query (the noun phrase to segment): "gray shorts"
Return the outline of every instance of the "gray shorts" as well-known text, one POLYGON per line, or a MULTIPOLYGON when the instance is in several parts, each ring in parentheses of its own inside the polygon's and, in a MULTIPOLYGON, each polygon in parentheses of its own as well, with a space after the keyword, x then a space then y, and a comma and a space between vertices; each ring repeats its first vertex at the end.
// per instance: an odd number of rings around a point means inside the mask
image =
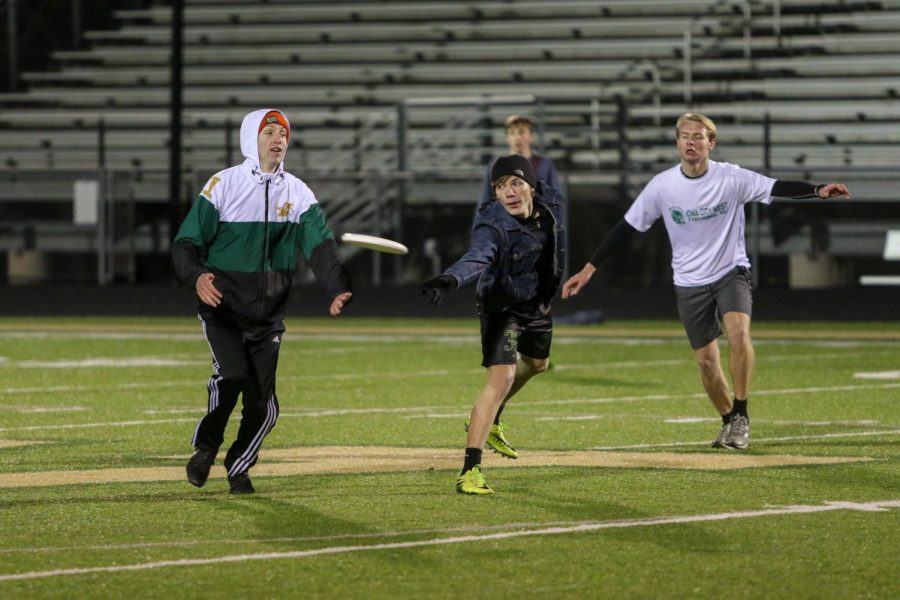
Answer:
POLYGON ((692 348, 696 350, 706 346, 722 334, 720 323, 721 316, 728 312, 740 312, 751 316, 752 304, 752 287, 750 271, 744 267, 737 267, 715 283, 701 286, 685 287, 675 286, 675 291, 679 315, 683 323, 692 348))

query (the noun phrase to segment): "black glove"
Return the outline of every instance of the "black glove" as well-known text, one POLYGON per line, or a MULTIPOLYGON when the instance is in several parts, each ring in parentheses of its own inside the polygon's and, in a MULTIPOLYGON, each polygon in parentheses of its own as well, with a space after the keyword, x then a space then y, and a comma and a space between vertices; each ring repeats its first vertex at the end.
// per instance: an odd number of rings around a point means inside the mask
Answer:
POLYGON ((454 277, 443 274, 424 281, 419 284, 418 288, 421 294, 426 297, 431 304, 438 307, 446 296, 457 287, 457 283, 454 277))

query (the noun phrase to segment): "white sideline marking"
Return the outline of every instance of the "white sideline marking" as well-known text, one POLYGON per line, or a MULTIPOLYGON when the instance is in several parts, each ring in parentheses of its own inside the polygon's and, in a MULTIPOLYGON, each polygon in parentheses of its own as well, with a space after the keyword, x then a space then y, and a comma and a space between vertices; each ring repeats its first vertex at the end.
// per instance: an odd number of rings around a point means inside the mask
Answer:
POLYGON ((0 332, 0 338, 13 339, 80 339, 103 340, 154 340, 203 341, 202 332, 198 330, 197 333, 164 332, 156 333, 122 332, 36 331, 6 331, 0 332))
MULTIPOLYGON (((124 383, 108 385, 69 385, 21 387, 11 387, 0 389, 0 394, 18 394, 89 391, 93 390, 148 389, 175 387, 203 387, 203 379, 190 379, 192 380, 124 383)), ((468 373, 484 373, 481 367, 468 369, 447 369, 435 370, 321 374, 308 374, 278 377, 279 381, 349 380, 358 379, 370 380, 374 377, 383 377, 392 379, 400 377, 443 377, 468 373)), ((900 387, 900 382, 887 384, 855 385, 754 391, 753 395, 766 394, 797 393, 832 391, 848 391, 868 389, 883 389, 900 387)), ((579 399, 546 401, 542 403, 557 404, 602 402, 634 400, 662 400, 676 398, 707 397, 702 393, 688 393, 690 394, 618 397, 595 399, 579 399)), ((626 368, 630 366, 651 366, 673 362, 668 360, 661 361, 575 364, 565 365, 563 370, 586 368, 593 369, 626 368)), ((529 404, 537 404, 541 402, 529 402, 529 404)), ((179 366, 185 361, 178 361, 179 366)), ((692 361, 680 361, 687 363, 692 361)))
POLYGON ((354 534, 342 534, 323 536, 297 536, 249 539, 222 539, 184 540, 165 542, 155 542, 58 546, 12 548, 0 548, 0 554, 31 553, 43 553, 88 550, 97 550, 101 551, 166 547, 185 547, 201 545, 231 545, 254 544, 287 543, 318 541, 330 541, 346 539, 363 539, 397 537, 432 534, 495 531, 518 529, 541 526, 570 526, 584 524, 586 521, 557 521, 538 524, 526 522, 444 528, 403 530, 354 534))
MULTIPOLYGON (((564 416, 554 415, 545 415, 541 416, 531 415, 526 411, 518 411, 524 417, 531 416, 536 421, 543 421, 548 422, 574 420, 619 419, 633 420, 638 419, 660 421, 669 424, 693 424, 713 422, 720 423, 721 419, 717 417, 702 417, 694 416, 672 417, 660 415, 617 413, 588 414, 564 416)), ((900 425, 891 425, 874 419, 813 421, 781 419, 767 419, 756 417, 754 423, 763 423, 775 425, 822 427, 844 426, 849 427, 866 427, 879 426, 900 428, 900 425)), ((434 419, 449 416, 445 415, 434 415, 434 419)))
POLYGON ((10 410, 22 413, 39 413, 62 412, 75 412, 89 410, 85 407, 77 406, 63 406, 59 407, 45 406, 8 405, 0 405, 0 410, 10 410))
POLYGON ((335 409, 326 409, 303 411, 297 411, 280 413, 280 416, 291 417, 306 417, 311 418, 351 414, 367 414, 390 413, 403 413, 429 411, 439 407, 408 407, 380 408, 376 407, 374 408, 357 408, 335 409))
POLYGON ((692 364, 694 359, 684 358, 682 359, 662 359, 650 361, 631 361, 609 362, 583 363, 566 363, 554 365, 554 370, 561 371, 573 370, 594 369, 601 371, 607 370, 613 368, 621 368, 661 366, 672 366, 692 364))
POLYGON ((0 431, 24 431, 47 430, 88 428, 94 428, 111 426, 115 427, 160 424, 189 422, 193 423, 198 420, 195 418, 174 418, 172 419, 161 419, 107 422, 81 423, 76 423, 52 425, 43 425, 12 427, 1 427, 0 431))
POLYGON ((574 415, 572 416, 550 417, 538 417, 534 419, 537 421, 579 421, 600 420, 606 418, 604 415, 574 415))
MULTIPOLYGON (((318 417, 350 414, 393 413, 420 412, 433 410, 441 407, 421 406, 419 407, 401 407, 345 408, 331 408, 285 411, 279 413, 279 417, 292 417, 296 418, 309 417, 313 418, 318 417)), ((165 410, 149 409, 142 412, 145 414, 194 414, 199 418, 205 414, 205 408, 201 406, 191 408, 169 409, 165 410)))
POLYGON ((167 560, 127 565, 58 569, 0 575, 0 581, 15 581, 69 575, 149 570, 170 567, 220 564, 269 560, 292 559, 366 551, 403 549, 536 536, 581 533, 603 530, 662 525, 720 521, 791 514, 808 514, 844 510, 867 512, 885 512, 893 508, 900 508, 900 500, 884 500, 859 503, 845 501, 827 502, 823 505, 798 505, 768 508, 759 510, 664 517, 654 517, 582 523, 570 526, 554 526, 535 529, 479 535, 470 535, 414 541, 348 546, 335 546, 308 550, 231 555, 201 559, 167 560))
MULTIPOLYGON (((642 396, 625 396, 598 398, 550 400, 542 401, 528 401, 527 406, 548 405, 593 404, 620 402, 655 401, 688 398, 694 398, 707 399, 706 392, 697 392, 695 393, 646 395, 642 396)), ((824 386, 817 386, 805 388, 790 388, 763 390, 756 390, 752 391, 752 396, 769 395, 781 395, 815 393, 838 391, 858 391, 870 389, 891 389, 900 388, 900 383, 891 383, 887 384, 824 386)))
MULTIPOLYGON (((142 383, 129 383, 106 385, 80 385, 28 387, 6 388, 0 389, 0 394, 29 394, 33 393, 74 392, 127 389, 140 389, 144 390, 158 388, 197 386, 198 380, 184 381, 178 381, 162 382, 158 381, 142 383)), ((202 388, 203 383, 202 380, 199 384, 202 388)))
MULTIPOLYGON (((865 436, 892 435, 900 434, 900 429, 859 432, 837 433, 832 433, 813 435, 808 435, 762 438, 752 438, 752 442, 766 442, 787 441, 808 440, 832 438, 839 438, 865 436)), ((711 439, 697 442, 679 442, 648 444, 623 445, 619 446, 601 446, 588 448, 590 450, 613 450, 646 449, 670 447, 691 446, 709 446, 711 443, 711 439)))
MULTIPOLYGON (((143 332, 109 331, 104 332, 88 331, 29 331, 17 330, 0 331, 0 339, 77 339, 100 340, 126 340, 203 341, 203 334, 199 329, 195 332, 178 331, 143 332)), ((304 331, 302 327, 295 329, 289 325, 288 333, 292 338, 330 342, 417 342, 425 344, 441 343, 452 344, 468 344, 478 340, 478 334, 446 333, 429 333, 426 339, 422 334, 342 333, 320 333, 304 331)), ((682 332, 673 330, 671 336, 643 337, 631 337, 624 335, 611 335, 600 337, 566 335, 562 333, 554 337, 554 344, 569 344, 626 345, 633 346, 673 344, 683 345, 685 341, 682 332)), ((870 348, 874 346, 895 346, 900 342, 891 339, 789 338, 783 339, 761 337, 753 340, 755 345, 792 346, 796 345, 816 347, 845 349, 863 347, 870 348)))
MULTIPOLYGON (((87 359, 82 361, 63 360, 59 361, 24 361, 16 363, 4 363, 8 366, 14 366, 34 368, 77 368, 117 366, 122 367, 140 366, 153 367, 161 366, 208 365, 209 360, 190 360, 154 357, 124 359, 108 358, 87 359)), ((370 379, 374 377, 443 377, 468 373, 476 374, 484 371, 480 368, 468 368, 464 369, 451 369, 365 373, 309 374, 279 377, 279 381, 339 380, 370 379)), ((142 383, 130 383, 94 386, 77 385, 73 386, 55 386, 10 388, 0 389, 0 393, 15 394, 85 391, 107 389, 142 389, 168 387, 191 387, 199 385, 197 380, 142 383)), ((636 368, 658 366, 668 366, 693 363, 692 359, 662 359, 654 361, 628 361, 597 363, 572 363, 557 365, 555 369, 563 371, 590 369, 636 368)), ((791 358, 812 358, 821 359, 822 355, 795 355, 791 358)), ((659 400, 674 397, 666 395, 654 397, 659 400)), ((835 358, 844 356, 835 354, 835 358)))
MULTIPOLYGON (((521 406, 592 404, 600 404, 622 402, 659 401, 686 398, 706 398, 705 393, 689 393, 685 394, 668 394, 641 396, 628 396, 585 399, 570 399, 539 401, 529 401, 521 406)), ((38 426, 12 427, 0 428, 0 431, 23 431, 49 429, 66 429, 91 428, 107 426, 122 426, 194 422, 203 414, 202 407, 198 407, 196 418, 167 419, 156 419, 128 421, 38 426)), ((455 408, 446 406, 414 406, 416 407, 356 409, 334 409, 326 408, 304 412, 281 412, 281 416, 292 418, 331 416, 346 414, 356 414, 361 411, 374 412, 416 413, 426 411, 443 411, 455 408)), ((754 396, 767 395, 816 393, 827 391, 856 391, 874 389, 889 389, 900 388, 900 382, 887 384, 855 385, 825 387, 794 388, 753 391, 754 396)), ((109 387, 122 388, 146 387, 146 384, 136 383, 109 387)), ((674 445, 697 445, 705 442, 674 443, 674 445)), ((186 385, 178 382, 170 382, 171 385, 186 385)), ((198 382, 194 381, 188 384, 196 387, 198 382)), ((471 406, 467 404, 460 407, 467 409, 471 406)), ((154 385, 165 385, 165 383, 154 383, 154 385)), ((71 391, 74 387, 62 391, 71 391)))
POLYGON ((854 378, 863 379, 900 379, 900 370, 895 371, 867 372, 862 372, 854 373, 854 378))
POLYGON ((98 357, 78 360, 66 359, 43 361, 38 360, 8 361, 1 363, 3 367, 30 369, 59 369, 113 367, 123 368, 144 367, 171 367, 205 365, 209 364, 208 360, 203 361, 178 359, 162 357, 146 356, 148 357, 130 357, 126 358, 104 357, 98 357))
MULTIPOLYGON (((563 416, 555 415, 532 416, 526 411, 517 412, 525 417, 530 416, 536 421, 550 422, 557 421, 571 421, 609 419, 625 419, 629 420, 638 419, 661 421, 668 424, 692 424, 712 422, 720 423, 721 419, 717 417, 701 417, 693 416, 673 417, 658 415, 618 413, 584 414, 563 416)), ((776 419, 764 419, 758 417, 754 419, 754 423, 763 423, 777 425, 806 426, 832 426, 865 427, 877 426, 892 427, 895 425, 883 424, 877 420, 868 419, 858 420, 841 420, 815 421, 776 419)), ((424 416, 436 418, 443 418, 456 415, 442 414, 424 416)), ((422 418, 417 416, 407 418, 422 418)))

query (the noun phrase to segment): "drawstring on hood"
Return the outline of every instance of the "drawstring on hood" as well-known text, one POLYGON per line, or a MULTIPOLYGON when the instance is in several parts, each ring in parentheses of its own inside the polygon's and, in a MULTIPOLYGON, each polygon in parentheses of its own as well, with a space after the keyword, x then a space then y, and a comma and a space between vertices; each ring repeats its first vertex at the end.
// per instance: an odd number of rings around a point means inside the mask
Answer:
POLYGON ((257 183, 262 184, 269 178, 274 185, 281 185, 284 180, 284 159, 272 174, 263 173, 261 169, 258 147, 258 138, 263 119, 269 112, 276 112, 280 114, 290 131, 289 119, 282 111, 270 108, 264 108, 248 113, 243 119, 240 130, 241 151, 245 159, 243 165, 257 183))

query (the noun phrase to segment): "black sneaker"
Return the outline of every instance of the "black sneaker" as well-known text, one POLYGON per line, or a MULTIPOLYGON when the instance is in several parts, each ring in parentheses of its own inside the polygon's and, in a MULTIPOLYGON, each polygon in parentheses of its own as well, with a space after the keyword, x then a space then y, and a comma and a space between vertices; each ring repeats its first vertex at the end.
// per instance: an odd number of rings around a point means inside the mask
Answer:
POLYGON ((207 480, 211 467, 214 462, 216 451, 212 450, 198 449, 188 462, 186 468, 188 481, 195 486, 202 487, 207 480))
POLYGON ((228 478, 230 486, 230 494, 250 494, 255 492, 255 490, 250 479, 246 473, 242 473, 228 478))

